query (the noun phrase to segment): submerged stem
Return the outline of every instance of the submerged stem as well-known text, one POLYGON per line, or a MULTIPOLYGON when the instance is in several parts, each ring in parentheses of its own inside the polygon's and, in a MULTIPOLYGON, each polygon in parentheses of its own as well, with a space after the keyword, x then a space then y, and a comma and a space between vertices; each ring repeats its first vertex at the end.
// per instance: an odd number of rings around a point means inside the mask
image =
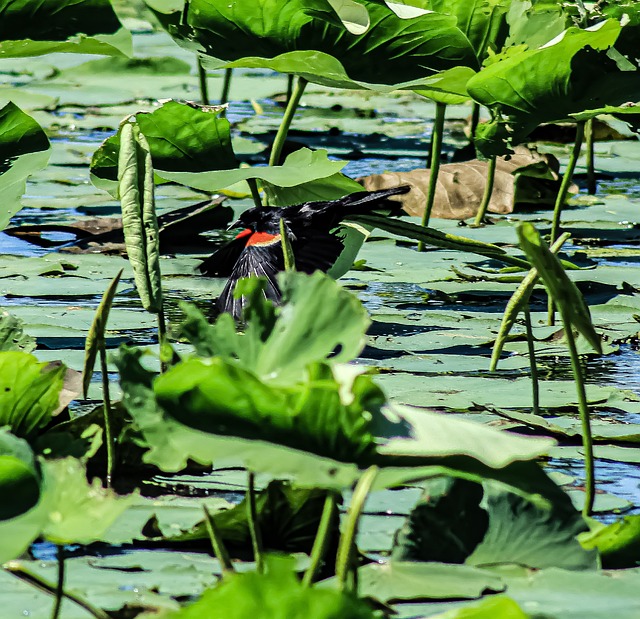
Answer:
POLYGON ((309 587, 314 581, 317 574, 321 567, 330 539, 331 525, 337 511, 337 499, 334 492, 328 491, 326 497, 317 534, 313 546, 310 557, 310 564, 303 577, 302 583, 305 587, 309 587))
POLYGON ((255 491, 255 474, 249 471, 248 479, 247 502, 247 514, 251 538, 254 557, 256 564, 256 570, 259 574, 264 572, 262 545, 262 538, 261 533, 257 519, 256 496, 255 491))
POLYGON ((343 531, 339 542, 336 561, 336 573, 339 589, 345 593, 349 588, 353 594, 357 596, 357 567, 354 566, 355 544, 359 521, 367 497, 378 472, 378 466, 371 466, 361 476, 354 490, 343 531), (348 577, 352 573, 352 586, 348 586, 348 577))
POLYGON ((584 378, 581 367, 571 323, 568 316, 561 315, 570 355, 572 369, 576 386, 581 424, 585 463, 585 500, 582 512, 583 516, 590 516, 592 512, 595 498, 595 469, 593 449, 593 442, 590 421, 590 417, 584 382, 584 378))
MULTIPOLYGON (((435 198, 440 163, 446 104, 438 102, 436 104, 436 114, 433 127, 430 168, 430 174, 426 204, 421 223, 424 228, 428 226, 435 198)), ((421 240, 418 244, 418 251, 424 251, 425 245, 421 240)))
POLYGON ((524 313, 526 329, 527 340, 532 386, 532 395, 533 405, 532 409, 534 414, 539 415, 539 381, 536 358, 530 311, 529 305, 527 304, 524 309, 524 313))
POLYGON ((497 158, 494 156, 489 159, 487 173, 487 177, 483 197, 474 222, 474 226, 480 226, 483 221, 491 199, 494 184, 496 169, 497 158))
POLYGON ((207 76, 206 70, 203 65, 200 57, 198 57, 197 60, 198 76, 201 96, 201 100, 203 105, 208 105, 209 103, 207 76))
POLYGON ((113 475, 115 458, 115 446, 112 421, 108 370, 104 336, 99 341, 99 349, 103 395, 103 416, 107 457, 106 482, 106 487, 111 487, 113 475))
POLYGON ((595 195, 597 188, 596 184, 595 171, 594 136, 594 118, 591 118, 586 121, 585 128, 586 154, 587 180, 587 189, 589 195, 595 195))
MULTIPOLYGON (((9 562, 3 566, 5 570, 21 580, 48 594, 55 595, 57 590, 57 586, 44 579, 35 573, 29 570, 17 562, 9 562)), ((62 596, 72 601, 84 609, 90 614, 97 619, 111 619, 109 615, 103 610, 92 605, 78 594, 63 590, 62 596)))
POLYGON ((273 142, 271 155, 269 161, 270 166, 279 165, 284 144, 286 140, 288 132, 304 91, 308 82, 304 77, 298 76, 295 86, 287 104, 280 126, 273 142))

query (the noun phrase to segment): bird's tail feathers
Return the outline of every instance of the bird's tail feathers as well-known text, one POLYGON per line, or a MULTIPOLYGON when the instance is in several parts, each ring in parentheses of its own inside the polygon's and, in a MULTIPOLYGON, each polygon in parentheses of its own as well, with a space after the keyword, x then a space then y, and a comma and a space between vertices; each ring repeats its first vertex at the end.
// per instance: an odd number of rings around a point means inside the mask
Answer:
POLYGON ((396 187, 378 190, 370 192, 366 191, 354 193, 346 196, 341 199, 343 203, 345 212, 349 215, 366 214, 374 210, 388 210, 395 214, 399 214, 402 208, 402 203, 396 200, 388 200, 392 196, 408 193, 412 188, 408 185, 403 185, 396 187))

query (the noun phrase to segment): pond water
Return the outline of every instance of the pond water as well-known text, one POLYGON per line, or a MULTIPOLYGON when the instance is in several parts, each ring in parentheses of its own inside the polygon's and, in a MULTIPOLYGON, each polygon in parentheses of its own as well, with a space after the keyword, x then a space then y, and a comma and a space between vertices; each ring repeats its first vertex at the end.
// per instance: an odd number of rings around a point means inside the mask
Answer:
MULTIPOLYGON (((358 362, 379 368, 379 382, 396 401, 460 414, 499 426, 522 427, 492 413, 492 408, 529 411, 529 368, 523 339, 508 343, 502 369, 492 375, 488 370, 491 347, 505 306, 518 283, 503 280, 496 261, 449 251, 415 252, 412 246, 376 231, 358 256, 365 264, 344 276, 344 285, 358 295, 373 318, 369 342, 358 362)), ((638 243, 634 223, 639 220, 640 182, 624 175, 640 158, 640 143, 633 141, 618 144, 623 153, 614 157, 616 144, 597 144, 597 171, 607 175, 591 205, 577 207, 566 212, 566 227, 581 243, 570 246, 569 258, 578 251, 590 258, 597 268, 571 272, 591 306, 596 326, 607 335, 606 355, 598 358, 582 347, 595 420, 621 429, 640 423, 640 355, 637 351, 640 277, 636 276, 638 243)), ((52 165, 29 181, 23 209, 12 221, 13 226, 41 223, 67 224, 90 216, 117 215, 118 204, 90 184, 87 164, 101 141, 110 136, 123 116, 139 109, 152 109, 159 94, 197 99, 195 74, 159 79, 145 100, 133 85, 119 83, 124 92, 106 104, 94 77, 78 101, 61 78, 38 79, 38 68, 91 61, 57 56, 34 60, 24 87, 56 97, 54 112, 35 108, 33 114, 52 136, 52 165)), ((0 304, 25 321, 25 329, 39 339, 36 354, 45 361, 58 358, 80 371, 84 338, 102 291, 117 269, 127 264, 119 256, 79 255, 58 252, 0 233, 0 304)), ((435 106, 409 94, 400 97, 341 92, 310 86, 289 138, 349 160, 343 171, 354 178, 387 171, 406 172, 425 165, 435 106)), ((264 72, 241 72, 232 85, 232 101, 228 113, 236 139, 243 139, 242 159, 264 163, 263 150, 272 138, 283 111, 278 96, 287 86, 282 77, 264 72)), ((544 293, 534 293, 533 316, 542 384, 541 404, 546 418, 577 417, 570 365, 559 329, 546 326, 544 293)), ((606 520, 620 513, 640 513, 640 465, 613 459, 605 452, 597 464, 598 491, 597 516, 606 520)), ((181 254, 163 258, 169 320, 179 321, 178 301, 187 297, 206 309, 224 284, 194 276, 199 255, 181 254)), ((155 322, 138 307, 130 271, 125 271, 122 288, 115 302, 107 344, 112 350, 122 341, 147 346, 154 344, 155 322)), ((451 220, 436 220, 432 225, 445 231, 503 245, 516 254, 514 223, 528 219, 545 231, 551 222, 549 210, 529 210, 507 217, 491 216, 493 224, 475 230, 451 220)), ((575 437, 566 439, 548 461, 548 469, 560 474, 579 506, 584 475, 575 437)), ((162 489, 191 488, 193 493, 240 501, 243 489, 223 490, 218 483, 169 476, 155 479, 162 489)), ((460 131, 471 109, 455 105, 448 113, 444 153, 447 158, 465 142, 460 131)), ((202 194, 176 185, 158 188, 158 207, 168 210, 203 200, 202 194)), ((193 65, 193 59, 160 33, 136 34, 138 48, 178 56, 193 65)), ((413 494, 402 504, 375 518, 389 518, 391 530, 416 500, 413 494)), ((93 402, 100 400, 101 390, 97 375, 89 392, 93 402)), ((540 146, 566 159, 566 146, 540 146)), ((360 540, 370 553, 388 550, 364 539, 360 540)), ((41 546, 37 558, 50 559, 50 547, 41 546)), ((624 448, 637 443, 638 437, 614 442, 624 448)), ((246 198, 234 202, 234 210, 251 205, 246 198)), ((117 374, 112 373, 113 397, 118 397, 117 374)), ((49 241, 68 240, 62 233, 51 233, 49 241)), ((211 79, 212 93, 221 85, 219 76, 211 79)), ((122 76, 106 75, 107 83, 116 83, 122 76)), ((0 80, 12 84, 12 76, 6 72, 0 80)), ((579 166, 577 181, 582 184, 584 168, 579 166)))

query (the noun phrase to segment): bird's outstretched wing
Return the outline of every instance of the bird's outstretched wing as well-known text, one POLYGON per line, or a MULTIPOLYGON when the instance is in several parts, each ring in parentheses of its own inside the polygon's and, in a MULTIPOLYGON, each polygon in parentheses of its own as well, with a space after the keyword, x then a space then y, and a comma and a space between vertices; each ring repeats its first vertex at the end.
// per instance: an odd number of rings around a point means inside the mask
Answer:
POLYGON ((244 298, 235 298, 233 294, 238 280, 252 276, 264 277, 268 281, 264 292, 266 297, 276 303, 280 301, 281 295, 276 279, 277 273, 283 270, 284 266, 281 248, 279 244, 265 247, 257 246, 248 246, 241 253, 218 300, 217 304, 219 312, 228 312, 237 320, 241 319, 243 308, 246 302, 244 298))
POLYGON ((209 257, 202 262, 197 268, 204 276, 213 277, 229 277, 232 273, 246 245, 246 238, 239 236, 218 249, 209 257))

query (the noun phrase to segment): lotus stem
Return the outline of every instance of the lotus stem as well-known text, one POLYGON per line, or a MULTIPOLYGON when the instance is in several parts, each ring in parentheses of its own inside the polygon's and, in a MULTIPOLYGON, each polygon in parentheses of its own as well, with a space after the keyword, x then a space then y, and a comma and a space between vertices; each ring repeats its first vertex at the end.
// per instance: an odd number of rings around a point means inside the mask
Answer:
POLYGON ((594 139, 594 118, 591 118, 586 121, 585 128, 586 154, 587 180, 587 189, 589 195, 595 195, 597 190, 595 172, 594 139))
POLYGON ((249 471, 248 479, 247 502, 247 514, 255 563, 256 561, 256 571, 259 573, 264 573, 262 538, 261 533, 257 519, 256 496, 255 491, 255 474, 249 471))
POLYGON ((205 516, 205 524, 211 543, 214 554, 220 563, 221 565, 223 576, 227 574, 235 572, 235 570, 223 540, 213 518, 210 513, 206 505, 203 505, 203 508, 205 516))
MULTIPOLYGON (((166 338, 166 324, 164 311, 163 304, 163 300, 161 297, 160 302, 160 308, 157 315, 158 335, 158 343, 160 349, 166 338)), ((161 361, 161 373, 164 373, 167 369, 167 364, 163 361, 161 361)))
MULTIPOLYGON (((493 347, 489 371, 493 372, 496 371, 502 350, 507 337, 516 320, 518 314, 525 307, 528 302, 533 289, 538 280, 538 271, 533 267, 524 278, 510 299, 504 312, 500 328, 493 347)), ((550 248, 551 253, 557 254, 570 236, 570 233, 563 233, 550 248)))
POLYGON ((197 60, 197 64, 199 83, 200 88, 201 100, 203 105, 209 105, 208 85, 207 80, 207 75, 206 70, 203 65, 200 57, 198 55, 197 60))
POLYGON ((490 202, 493 190, 496 169, 497 157, 494 156, 489 159, 487 173, 487 177, 483 197, 474 222, 474 226, 478 227, 482 225, 484 218, 490 202))
MULTIPOLYGON (((426 205, 423 214, 421 224, 424 228, 428 226, 435 198, 440 164, 443 133, 446 107, 446 103, 436 102, 436 114, 433 125, 430 164, 430 174, 426 205)), ((418 244, 418 251, 422 252, 425 248, 424 242, 420 241, 418 244)))
POLYGON ((580 153, 584 135, 585 121, 579 121, 576 126, 576 138, 567 165, 555 203, 553 217, 550 240, 552 244, 558 236, 561 214, 573 176, 580 153))
POLYGON ((480 118, 480 104, 476 102, 473 102, 472 107, 471 123, 470 132, 470 142, 475 144, 475 137, 480 118))
POLYGON ((256 179, 254 178, 247 179, 248 186, 249 185, 252 197, 255 207, 262 208, 262 203, 256 179))
POLYGON ((284 144, 286 140, 288 132, 304 91, 308 82, 305 78, 299 75, 296 82, 291 96, 288 100, 284 115, 277 133, 273 142, 271 155, 269 161, 269 166, 274 166, 279 165, 284 144))
POLYGON ((561 315, 570 355, 572 369, 576 386, 581 423, 583 444, 585 460, 585 500, 582 512, 583 516, 588 517, 592 514, 595 497, 595 469, 593 449, 593 442, 590 421, 590 416, 584 383, 584 379, 571 323, 568 316, 561 315))
POLYGON ((65 560, 64 547, 60 545, 56 546, 57 554, 57 562, 58 570, 54 604, 51 615, 51 619, 59 619, 63 599, 65 575, 65 560))
POLYGON ((220 100, 220 105, 226 104, 229 100, 230 88, 233 70, 231 68, 227 68, 224 73, 223 84, 220 100))
MULTIPOLYGON (((576 126, 576 138, 567 165, 555 203, 550 238, 550 244, 556 240, 559 232, 561 214, 562 210, 581 150, 585 127, 585 121, 579 121, 576 126)), ((548 298, 548 323, 550 326, 555 324, 555 308, 552 297, 548 298)))
POLYGON ((293 92, 294 82, 294 75, 292 74, 288 74, 287 77, 287 87, 286 98, 287 104, 291 97, 293 92))
POLYGON ((357 567, 354 566, 355 542, 360 517, 364 508, 365 502, 378 472, 378 466, 371 466, 361 476, 354 490, 344 529, 339 542, 336 561, 336 573, 339 589, 344 592, 350 591, 357 596, 357 567), (352 583, 349 587, 348 578, 352 573, 352 583))
MULTIPOLYGON (((57 586, 44 579, 17 562, 10 562, 3 565, 4 569, 19 579, 48 594, 55 595, 57 590, 57 586)), ((92 605, 78 594, 63 590, 62 596, 72 601, 85 610, 90 614, 97 619, 111 619, 109 615, 103 610, 92 605)))
POLYGON ((528 305, 526 305, 524 311, 527 341, 530 366, 530 370, 532 386, 532 409, 534 414, 539 415, 540 411, 539 404, 539 378, 537 368, 534 340, 531 318, 530 309, 528 305))
POLYGON ((112 484, 115 456, 115 446, 112 421, 109 380, 106 351, 106 345, 103 336, 99 342, 99 350, 103 395, 103 416, 107 457, 106 480, 106 485, 109 489, 112 484))
POLYGON ((280 218, 279 226, 280 228, 280 242, 281 242, 284 260, 284 270, 288 272, 296 270, 295 259, 287 231, 286 223, 284 218, 280 218))
POLYGON ((312 549, 310 558, 311 562, 303 577, 302 582, 303 586, 310 587, 314 581, 320 569, 329 544, 330 538, 331 525, 337 512, 337 500, 334 492, 328 491, 326 497, 317 534, 312 549))

